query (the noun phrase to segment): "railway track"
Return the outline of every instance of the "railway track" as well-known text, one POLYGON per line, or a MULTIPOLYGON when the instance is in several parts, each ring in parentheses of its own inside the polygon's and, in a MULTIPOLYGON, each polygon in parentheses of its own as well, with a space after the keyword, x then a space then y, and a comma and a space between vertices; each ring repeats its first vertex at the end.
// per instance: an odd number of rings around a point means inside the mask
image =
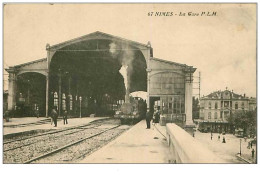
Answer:
MULTIPOLYGON (((39 159, 45 158, 45 156, 49 156, 57 153, 62 150, 72 147, 89 139, 94 138, 114 129, 119 127, 120 125, 113 124, 112 128, 106 129, 101 126, 104 122, 104 118, 103 120, 95 121, 87 124, 81 125, 74 127, 63 129, 57 131, 53 131, 18 139, 4 142, 4 163, 30 163, 39 159)), ((109 127, 111 127, 110 120, 114 119, 106 119, 108 122, 109 127)))
POLYGON ((16 142, 32 138, 34 138, 46 135, 58 133, 70 130, 79 128, 87 126, 94 124, 98 124, 101 123, 105 120, 108 120, 106 119, 100 119, 102 120, 98 120, 91 122, 90 123, 81 125, 74 127, 67 128, 54 131, 47 132, 31 136, 23 138, 21 138, 17 139, 4 142, 3 144, 7 144, 9 143, 16 142))
MULTIPOLYGON (((38 135, 36 137, 44 136, 52 134, 59 133, 71 130, 75 130, 76 128, 76 131, 68 132, 70 133, 65 133, 64 135, 70 135, 86 129, 89 129, 94 128, 100 125, 95 125, 97 126, 88 127, 90 128, 75 127, 59 131, 51 132, 46 133, 38 135)), ((38 142, 39 141, 35 141, 24 145, 17 146, 12 148, 5 149, 4 152, 10 151, 13 150, 27 146, 31 145, 38 142)), ((29 137, 25 139, 21 139, 13 141, 7 143, 7 142, 3 144, 7 144, 10 143, 24 140, 32 138, 35 138, 35 136, 31 136, 32 137, 29 137)), ((63 136, 63 135, 59 135, 59 137, 63 136)), ((89 124, 88 126, 90 126, 89 124)), ((44 140, 43 138, 42 140, 44 140)))
POLYGON ((84 138, 76 141, 64 146, 57 148, 59 149, 54 150, 42 155, 36 157, 25 162, 24 163, 24 164, 28 164, 33 162, 34 161, 44 158, 57 153, 60 152, 60 151, 68 148, 78 144, 84 141, 100 135, 110 130, 112 130, 119 127, 121 125, 117 125, 117 126, 107 129, 104 131, 102 131, 98 133, 84 138))

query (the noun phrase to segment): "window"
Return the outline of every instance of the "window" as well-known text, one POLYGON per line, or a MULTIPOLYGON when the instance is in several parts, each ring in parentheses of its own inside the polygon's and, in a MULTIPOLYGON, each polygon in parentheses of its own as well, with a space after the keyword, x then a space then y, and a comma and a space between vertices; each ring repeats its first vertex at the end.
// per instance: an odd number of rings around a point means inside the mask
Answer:
POLYGON ((209 112, 208 115, 208 119, 211 119, 211 112, 209 112))
POLYGON ((56 91, 54 94, 54 106, 58 107, 58 95, 56 91))
POLYGON ((238 103, 236 101, 235 105, 235 109, 238 109, 238 103))
POLYGON ((215 102, 215 109, 218 109, 218 104, 219 103, 215 102))
POLYGON ((184 96, 182 95, 178 95, 180 96, 175 96, 167 97, 169 96, 161 97, 162 106, 162 110, 161 110, 163 114, 180 114, 186 112, 184 111, 185 107, 184 102, 184 96))
POLYGON ((208 103, 208 108, 211 109, 211 102, 208 103))
POLYGON ((224 107, 229 107, 229 101, 224 101, 224 107))
POLYGON ((62 109, 65 110, 66 110, 66 95, 64 93, 62 96, 62 109))
POLYGON ((69 95, 70 101, 70 109, 72 112, 73 108, 73 100, 72 95, 69 95))
POLYGON ((217 112, 215 112, 214 115, 214 119, 217 119, 217 112))
POLYGON ((241 106, 244 111, 244 102, 242 102, 241 106))

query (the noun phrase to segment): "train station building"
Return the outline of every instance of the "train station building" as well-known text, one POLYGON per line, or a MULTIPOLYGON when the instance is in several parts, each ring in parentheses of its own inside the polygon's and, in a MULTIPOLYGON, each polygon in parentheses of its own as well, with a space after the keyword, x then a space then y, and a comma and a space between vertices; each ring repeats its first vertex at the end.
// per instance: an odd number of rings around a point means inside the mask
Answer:
POLYGON ((186 125, 192 124, 192 104, 193 74, 196 69, 191 66, 186 65, 156 58, 153 55, 153 49, 150 43, 144 44, 100 32, 95 32, 90 34, 54 45, 46 44, 46 57, 41 59, 10 67, 6 70, 9 74, 8 101, 8 110, 12 110, 17 114, 21 116, 32 116, 34 111, 38 109, 41 116, 48 116, 54 107, 58 110, 59 115, 62 115, 63 111, 67 110, 69 115, 77 117, 79 113, 83 116, 88 116, 93 113, 100 116, 107 116, 113 114, 113 108, 118 105, 120 100, 124 100, 126 92, 126 82, 120 70, 124 64, 127 68, 127 85, 130 93, 137 91, 143 91, 147 92, 147 108, 160 107, 162 118, 167 122, 186 121, 186 125))

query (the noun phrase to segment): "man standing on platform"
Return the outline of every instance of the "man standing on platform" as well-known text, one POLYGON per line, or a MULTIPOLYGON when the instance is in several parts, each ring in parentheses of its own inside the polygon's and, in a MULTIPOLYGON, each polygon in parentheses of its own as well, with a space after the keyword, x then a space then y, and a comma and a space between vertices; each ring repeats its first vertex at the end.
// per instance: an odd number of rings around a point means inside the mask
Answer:
POLYGON ((150 123, 153 116, 152 112, 149 110, 149 107, 147 110, 146 116, 146 120, 147 128, 145 129, 150 129, 150 123))
POLYGON ((160 113, 159 108, 157 108, 154 114, 153 122, 154 124, 159 123, 160 119, 160 113))
POLYGON ((67 111, 65 110, 63 114, 64 125, 67 124, 68 124, 67 117, 67 111))
POLYGON ((53 127, 57 127, 57 121, 58 115, 55 109, 53 109, 51 113, 51 116, 55 126, 53 127))

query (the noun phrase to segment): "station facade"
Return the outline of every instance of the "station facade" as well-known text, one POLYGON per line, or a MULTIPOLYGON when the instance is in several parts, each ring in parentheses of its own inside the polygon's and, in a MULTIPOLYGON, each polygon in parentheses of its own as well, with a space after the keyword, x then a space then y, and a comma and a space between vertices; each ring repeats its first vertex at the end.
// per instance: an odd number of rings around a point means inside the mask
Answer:
POLYGON ((124 80, 119 71, 123 64, 128 66, 130 78, 129 82, 130 92, 139 91, 147 91, 147 107, 152 108, 156 107, 160 108, 162 117, 169 122, 180 121, 178 120, 186 121, 186 125, 192 125, 192 101, 193 73, 197 69, 187 65, 164 60, 153 57, 153 49, 150 43, 143 44, 104 33, 100 32, 95 32, 84 36, 55 45, 46 44, 46 58, 11 67, 5 70, 9 73, 8 102, 8 110, 13 110, 19 114, 19 112, 30 116, 34 111, 38 109, 41 115, 48 116, 53 108, 57 109, 60 116, 65 109, 72 116, 78 116, 79 112, 84 116, 94 113, 101 112, 97 115, 108 115, 111 110, 119 103, 118 101, 124 98, 125 93, 124 80))

